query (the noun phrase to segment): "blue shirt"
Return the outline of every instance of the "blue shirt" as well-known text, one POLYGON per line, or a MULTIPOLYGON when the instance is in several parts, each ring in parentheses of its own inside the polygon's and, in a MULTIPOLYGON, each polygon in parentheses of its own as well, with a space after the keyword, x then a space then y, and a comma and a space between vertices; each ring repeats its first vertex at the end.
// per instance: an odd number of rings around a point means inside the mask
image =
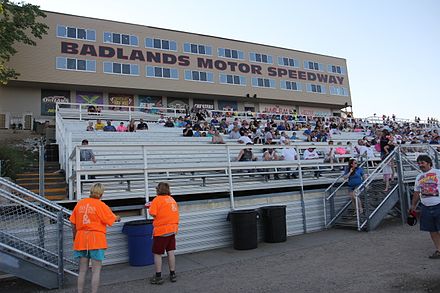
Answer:
MULTIPOLYGON (((362 168, 358 167, 356 167, 354 174, 350 175, 348 179, 348 185, 351 186, 358 186, 362 184, 363 180, 364 172, 362 168)), ((351 169, 346 169, 344 175, 345 175, 349 174, 350 170, 351 169)))

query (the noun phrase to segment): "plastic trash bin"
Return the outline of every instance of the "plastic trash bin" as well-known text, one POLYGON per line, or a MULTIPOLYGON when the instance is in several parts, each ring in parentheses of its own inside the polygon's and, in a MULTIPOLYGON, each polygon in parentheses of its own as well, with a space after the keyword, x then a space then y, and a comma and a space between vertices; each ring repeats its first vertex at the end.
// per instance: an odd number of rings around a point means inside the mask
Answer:
POLYGON ((132 266, 145 266, 153 264, 154 260, 152 252, 152 237, 153 231, 152 220, 138 220, 125 223, 123 227, 122 232, 128 236, 128 244, 129 264, 132 266))
POLYGON ((287 240, 286 222, 286 206, 282 205, 276 206, 266 206, 260 208, 262 216, 263 223, 264 237, 264 241, 270 243, 274 243, 283 242, 287 240))
POLYGON ((254 209, 250 209, 246 210, 237 210, 233 211, 228 214, 228 218, 231 222, 232 226, 233 240, 233 245, 234 249, 241 250, 247 250, 257 248, 258 239, 257 238, 257 224, 258 212, 254 209))

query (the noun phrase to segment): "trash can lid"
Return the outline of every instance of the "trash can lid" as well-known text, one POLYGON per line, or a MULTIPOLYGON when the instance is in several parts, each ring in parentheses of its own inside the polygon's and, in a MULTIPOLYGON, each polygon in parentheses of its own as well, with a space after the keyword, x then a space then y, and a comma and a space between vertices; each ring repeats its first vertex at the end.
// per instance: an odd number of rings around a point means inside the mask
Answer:
POLYGON ((132 226, 147 225, 152 224, 153 220, 149 219, 147 220, 138 220, 127 222, 123 225, 126 226, 132 226))
POLYGON ((255 213, 258 211, 255 209, 243 209, 241 210, 234 210, 229 213, 232 214, 244 214, 251 213, 255 213))
POLYGON ((260 208, 262 209, 285 209, 286 207, 286 205, 273 205, 271 206, 264 206, 260 208))

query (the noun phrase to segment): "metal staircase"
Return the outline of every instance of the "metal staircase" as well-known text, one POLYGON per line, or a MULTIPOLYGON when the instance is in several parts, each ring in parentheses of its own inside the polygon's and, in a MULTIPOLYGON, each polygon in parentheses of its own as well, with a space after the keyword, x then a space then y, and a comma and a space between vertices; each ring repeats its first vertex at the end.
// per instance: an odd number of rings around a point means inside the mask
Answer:
POLYGON ((8 273, 50 289, 62 287, 64 280, 65 274, 77 276, 78 265, 71 252, 72 242, 71 224, 68 219, 70 212, 49 200, 3 178, 0 178, 0 271, 8 273))
MULTIPOLYGON (((401 201, 401 205, 396 205, 404 194, 404 188, 402 179, 404 176, 401 152, 400 148, 396 148, 389 156, 370 172, 367 179, 355 190, 356 200, 361 202, 364 212, 362 213, 357 209, 355 209, 348 194, 348 188, 344 187, 346 181, 339 180, 339 184, 336 182, 328 188, 324 201, 325 222, 326 228, 337 226, 351 227, 361 231, 372 231, 388 216, 402 216, 402 221, 405 213, 400 213, 403 209, 406 213, 406 206, 401 206, 407 200, 401 201), (392 179, 387 190, 383 178, 383 172, 385 167, 390 164, 394 165, 395 173, 392 179)), ((367 167, 368 161, 360 166, 367 167)), ((411 177, 413 183, 415 176, 411 177)))

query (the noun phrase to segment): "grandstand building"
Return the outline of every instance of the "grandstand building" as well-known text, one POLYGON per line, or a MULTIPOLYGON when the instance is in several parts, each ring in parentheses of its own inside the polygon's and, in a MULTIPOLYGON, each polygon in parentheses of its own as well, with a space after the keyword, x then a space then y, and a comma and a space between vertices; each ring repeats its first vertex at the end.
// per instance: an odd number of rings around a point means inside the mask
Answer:
POLYGON ((47 16, 43 21, 49 26, 48 34, 37 42, 37 46, 17 45, 18 52, 10 61, 9 65, 20 73, 20 77, 0 89, 0 127, 7 129, 12 122, 20 122, 29 128, 33 119, 46 121, 54 119, 56 102, 62 102, 142 107, 158 107, 278 113, 293 113, 310 116, 339 116, 342 108, 352 104, 351 100, 346 59, 242 41, 172 30, 51 12, 46 12, 47 16))

